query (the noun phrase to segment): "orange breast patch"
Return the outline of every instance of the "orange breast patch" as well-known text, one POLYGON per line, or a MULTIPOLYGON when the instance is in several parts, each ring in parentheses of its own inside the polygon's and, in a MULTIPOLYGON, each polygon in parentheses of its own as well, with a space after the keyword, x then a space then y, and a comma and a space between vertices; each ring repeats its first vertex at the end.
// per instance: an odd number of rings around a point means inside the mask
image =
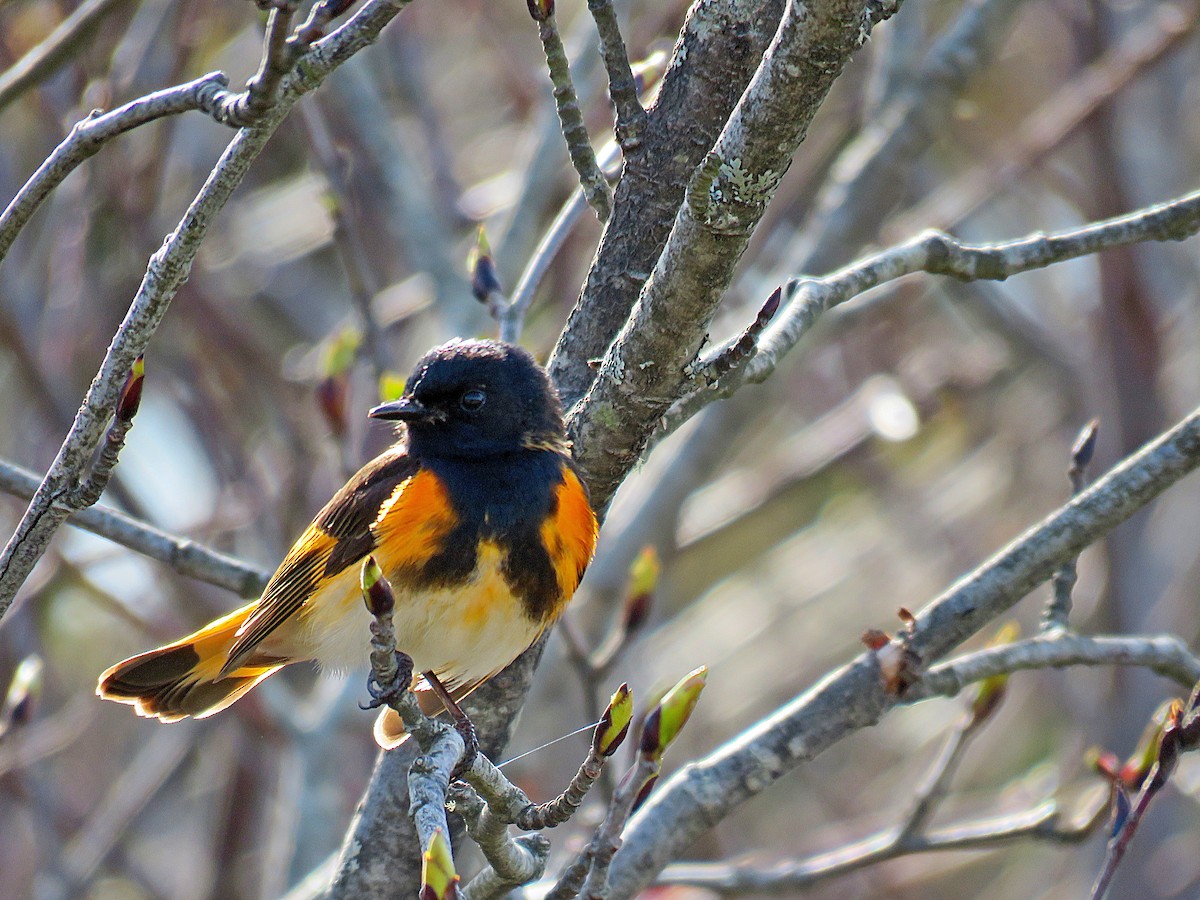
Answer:
POLYGON ((398 485, 388 500, 383 503, 373 528, 377 542, 376 557, 383 570, 391 577, 424 564, 439 551, 443 538, 457 525, 457 518, 447 492, 439 478, 428 470, 421 470, 398 485))
POLYGON ((564 466, 562 483, 555 489, 556 511, 541 527, 541 537, 555 571, 564 602, 574 593, 594 552, 598 527, 597 520, 588 500, 586 490, 572 469, 564 466))

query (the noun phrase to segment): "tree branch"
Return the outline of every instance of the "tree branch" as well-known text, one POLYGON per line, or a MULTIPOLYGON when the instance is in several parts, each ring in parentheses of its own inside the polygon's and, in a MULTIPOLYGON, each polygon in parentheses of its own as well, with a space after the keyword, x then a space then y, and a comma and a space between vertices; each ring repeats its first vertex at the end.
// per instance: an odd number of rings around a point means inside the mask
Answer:
POLYGON ((962 655, 930 669, 904 696, 906 703, 938 695, 954 696, 969 684, 997 675, 1020 671, 1081 665, 1088 666, 1137 666, 1146 668, 1187 688, 1200 681, 1200 658, 1190 652, 1184 642, 1174 635, 1144 636, 1105 636, 1089 637, 1060 631, 962 655))
MULTIPOLYGON (((874 724, 898 701, 883 689, 876 660, 868 653, 829 675, 818 684, 713 753, 672 777, 629 824, 624 851, 615 858, 612 874, 613 896, 630 897, 651 883, 658 872, 711 825, 725 817, 744 800, 768 788, 779 777, 861 728, 874 724)), ((910 646, 925 662, 937 660, 1049 578, 1053 571, 1200 465, 1200 408, 1168 432, 1117 466, 1083 493, 957 582, 918 615, 910 646)))
POLYGON ((936 851, 991 849, 1030 839, 1062 844, 1083 842, 1094 832, 1107 811, 1107 803, 1102 799, 1064 821, 1063 811, 1054 799, 1025 811, 967 821, 903 839, 894 831, 881 833, 830 852, 815 855, 806 859, 773 865, 728 863, 682 863, 669 866, 655 883, 691 885, 723 893, 745 893, 756 892, 789 893, 898 857, 936 851))
POLYGON ((588 0, 588 7, 595 21, 600 40, 600 47, 609 80, 609 93, 616 110, 615 135, 623 153, 628 154, 636 150, 640 144, 640 133, 644 125, 646 114, 639 100, 637 87, 612 1, 608 0, 588 0))
POLYGON ((571 406, 583 395, 596 375, 589 361, 602 357, 626 320, 665 243, 689 177, 713 145, 757 67, 779 24, 785 0, 734 0, 712 3, 694 1, 654 104, 647 117, 639 152, 627 159, 614 195, 614 208, 579 298, 547 366, 566 406, 571 406))
MULTIPOLYGON (((763 332, 756 351, 747 364, 684 397, 671 408, 662 427, 665 432, 677 427, 710 402, 732 395, 745 382, 762 382, 826 311, 883 284, 919 272, 952 276, 962 281, 997 280, 1113 247, 1151 240, 1185 240, 1200 231, 1200 190, 1169 202, 1144 208, 1123 216, 1048 235, 1037 233, 1001 244, 965 244, 940 231, 930 230, 907 242, 858 261, 822 278, 795 278, 786 285, 787 305, 763 332)), ((692 377, 704 375, 703 368, 692 377)))
POLYGON ((100 368, 53 463, 11 539, 0 555, 0 618, 8 610, 19 588, 67 515, 60 504, 99 443, 121 385, 137 357, 142 355, 176 291, 188 276, 195 255, 218 211, 224 206, 275 129, 301 95, 314 89, 332 70, 376 38, 380 30, 412 0, 371 0, 343 25, 304 54, 280 86, 278 103, 253 126, 240 131, 233 139, 173 233, 151 258, 144 279, 102 362, 100 368))
POLYGON ((19 191, 0 216, 0 263, 4 259, 14 240, 40 205, 63 180, 83 162, 98 152, 108 140, 157 119, 193 110, 202 110, 211 113, 228 84, 225 74, 214 72, 193 81, 144 96, 107 113, 95 113, 74 125, 69 133, 19 191))
POLYGON ((553 89, 556 110, 572 164, 576 171, 584 195, 601 223, 607 222, 612 209, 612 191, 597 161, 583 118, 571 76, 569 64, 554 14, 554 0, 527 0, 530 14, 537 25, 553 89))
MULTIPOLYGON (((243 597, 257 597, 266 586, 270 572, 208 548, 189 539, 170 534, 108 507, 97 505, 72 513, 68 523, 115 542, 143 555, 167 564, 181 574, 230 590, 243 597)), ((34 472, 0 460, 0 491, 28 500, 35 495, 40 482, 34 472)))
POLYGON ((576 457, 588 480, 594 504, 602 510, 641 452, 659 419, 682 390, 686 367, 698 354, 712 317, 732 277, 733 272, 822 100, 852 53, 866 37, 872 23, 862 2, 824 0, 810 4, 789 3, 774 39, 754 77, 702 166, 693 176, 666 243, 630 315, 608 351, 585 398, 569 418, 569 429, 577 447, 576 457))
POLYGON ((41 81, 51 76, 85 46, 109 15, 130 4, 130 0, 88 0, 79 6, 44 40, 34 47, 12 66, 0 74, 0 111, 5 108, 41 81))

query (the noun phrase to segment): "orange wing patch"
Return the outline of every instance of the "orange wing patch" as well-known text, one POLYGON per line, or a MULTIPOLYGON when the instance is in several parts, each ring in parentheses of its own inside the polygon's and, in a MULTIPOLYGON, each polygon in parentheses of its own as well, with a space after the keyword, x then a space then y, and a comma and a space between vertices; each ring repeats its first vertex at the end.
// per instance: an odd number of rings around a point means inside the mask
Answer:
POLYGON ((404 570, 419 567, 435 555, 440 548, 442 540, 458 522, 448 492, 436 475, 428 470, 422 470, 397 485, 390 498, 383 503, 372 529, 376 537, 377 548, 375 552, 377 560, 389 578, 399 577, 402 582, 404 570))
POLYGON ((574 593, 592 557, 597 539, 598 523, 589 501, 586 490, 573 469, 564 465, 562 482, 555 488, 556 511, 541 527, 541 537, 555 571, 564 601, 574 593))

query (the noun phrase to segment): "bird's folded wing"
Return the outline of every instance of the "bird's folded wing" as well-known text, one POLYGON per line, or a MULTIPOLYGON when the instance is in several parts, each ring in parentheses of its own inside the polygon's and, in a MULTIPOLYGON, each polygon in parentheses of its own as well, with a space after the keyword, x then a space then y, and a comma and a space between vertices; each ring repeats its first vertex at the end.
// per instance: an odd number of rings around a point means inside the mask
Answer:
POLYGON ((375 550, 378 538, 373 527, 385 504, 395 505, 421 466, 400 447, 394 447, 366 465, 332 498, 293 546, 268 584, 254 613, 241 627, 222 670, 223 674, 234 670, 254 649, 283 623, 298 613, 302 606, 319 591, 324 583, 375 550))

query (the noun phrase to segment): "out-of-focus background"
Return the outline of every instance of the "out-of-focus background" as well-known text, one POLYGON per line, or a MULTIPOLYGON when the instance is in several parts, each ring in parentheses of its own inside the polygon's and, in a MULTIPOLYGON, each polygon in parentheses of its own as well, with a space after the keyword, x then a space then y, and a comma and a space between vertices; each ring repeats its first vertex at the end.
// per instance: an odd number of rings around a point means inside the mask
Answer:
MULTIPOLYGON (((1119 250, 989 285, 916 277, 831 313, 770 381, 710 410, 657 447, 619 492, 571 620, 585 642, 599 644, 620 602, 633 552, 653 544, 664 566, 648 617, 598 690, 629 681, 643 699, 703 662, 712 670, 697 716, 668 757, 668 771, 730 739, 857 652, 864 628, 895 629, 898 606, 915 609, 1068 497, 1068 448, 1082 423, 1101 417, 1097 473, 1196 406, 1200 395, 1199 259, 1196 241, 1119 250)), ((404 373, 425 347, 454 335, 495 335, 494 325, 467 290, 466 257, 482 222, 508 288, 575 183, 554 117, 537 33, 521 0, 417 2, 285 122, 214 229, 147 354, 145 399, 104 503, 270 570, 344 477, 388 442, 387 430, 364 420, 382 370, 404 373), (369 301, 380 331, 362 338, 362 303, 369 301)), ((713 336, 735 333, 786 276, 826 271, 933 225, 977 241, 1004 240, 1114 215, 1194 189, 1200 172, 1200 45, 1195 2, 907 2, 848 67, 820 113, 744 262, 713 336), (971 53, 948 52, 968 16, 990 17, 971 53), (888 128, 905 115, 906 131, 874 157, 888 128)), ((29 719, 0 743, 0 897, 276 898, 336 849, 372 767, 371 714, 359 710, 365 672, 322 676, 295 666, 214 719, 163 727, 91 696, 97 674, 116 660, 190 631, 239 599, 70 526, 62 530, 0 627, 0 686, 33 653, 44 661, 44 687, 29 719)), ((73 174, 27 228, 0 271, 0 459, 45 471, 153 253, 184 210, 231 134, 191 114, 137 129, 73 174)), ((57 73, 0 105, 0 197, 7 201, 80 116, 220 67, 241 85, 258 63, 262 15, 240 0, 121 0, 57 73)), ((1078 670, 1014 676, 1006 703, 969 752, 941 816, 945 822, 1081 795, 1101 784, 1084 760, 1090 745, 1127 753, 1156 705, 1179 688, 1138 671, 1078 670)), ((963 708, 962 699, 904 708, 788 777, 710 832, 690 857, 784 859, 835 847, 896 822, 963 708)), ((1085 631, 1172 632, 1193 643, 1200 609, 1200 482, 1191 479, 1083 555, 1073 622, 1085 631)), ((1102 856, 1103 828, 1078 847, 1023 841, 998 850, 905 858, 825 884, 815 897, 1075 897, 1087 892, 1102 856)), ((1200 769, 1186 764, 1137 837, 1114 896, 1192 897, 1200 893, 1200 769)), ((583 686, 556 635, 509 752, 514 756, 587 723, 583 686)), ((545 360, 576 296, 600 233, 586 215, 554 262, 524 331, 523 343, 545 360)), ((612 123, 585 4, 558 4, 592 137, 604 141, 612 123)), ((12 67, 78 7, 72 0, 0 0, 0 71, 12 67)), ((631 56, 671 51, 687 2, 619 2, 631 56)), ((539 800, 560 791, 585 752, 582 734, 525 757, 505 770, 539 800)), ((553 836, 556 864, 581 842, 588 816, 553 836)), ((1023 631, 1035 631, 1045 591, 1017 607, 1023 631)), ((0 496, 0 525, 6 539, 25 504, 0 496)))

